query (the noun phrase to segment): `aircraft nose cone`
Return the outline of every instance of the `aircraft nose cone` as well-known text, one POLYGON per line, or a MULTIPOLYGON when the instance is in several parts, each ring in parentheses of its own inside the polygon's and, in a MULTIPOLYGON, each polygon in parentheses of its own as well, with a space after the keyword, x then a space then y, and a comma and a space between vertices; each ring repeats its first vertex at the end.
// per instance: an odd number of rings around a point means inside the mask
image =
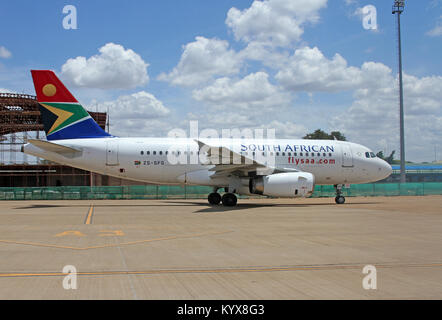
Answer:
POLYGON ((391 165, 387 163, 388 168, 387 169, 387 173, 389 177, 392 173, 393 171, 393 170, 391 165))
POLYGON ((381 160, 382 161, 379 166, 379 172, 382 180, 383 179, 389 177, 392 173, 393 171, 391 165, 385 161, 381 160))

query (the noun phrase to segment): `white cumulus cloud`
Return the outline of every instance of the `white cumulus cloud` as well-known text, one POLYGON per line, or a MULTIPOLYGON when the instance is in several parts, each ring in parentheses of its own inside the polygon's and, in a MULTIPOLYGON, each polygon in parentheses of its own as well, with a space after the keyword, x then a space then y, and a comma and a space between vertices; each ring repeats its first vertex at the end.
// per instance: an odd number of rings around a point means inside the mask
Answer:
POLYGON ((431 30, 427 32, 427 35, 435 37, 440 36, 442 36, 442 16, 440 16, 435 27, 431 30))
POLYGON ((174 85, 189 87, 196 86, 208 82, 215 76, 221 76, 230 75, 238 73, 240 69, 241 59, 232 49, 229 49, 229 42, 217 39, 210 39, 203 37, 196 37, 195 41, 184 46, 181 58, 177 66, 168 74, 162 73, 157 79, 167 81, 174 85))
POLYGON ((338 92, 363 88, 375 84, 387 74, 391 74, 391 69, 381 63, 369 62, 365 62, 360 68, 347 65, 347 61, 339 54, 335 54, 332 59, 327 59, 318 48, 304 47, 296 50, 294 54, 289 58, 287 64, 280 68, 275 77, 281 84, 284 88, 297 92, 338 92))
MULTIPOLYGON (((291 95, 278 87, 270 83, 268 74, 262 71, 250 74, 240 79, 232 79, 228 77, 219 78, 210 85, 201 89, 193 90, 193 98, 197 101, 202 103, 204 107, 204 111, 198 118, 204 127, 217 128, 273 128, 274 124, 270 125, 271 121, 280 119, 282 115, 290 110, 291 95)), ((278 129, 282 129, 282 125, 278 125, 278 129)))
POLYGON ((0 58, 10 58, 12 55, 12 53, 3 46, 0 46, 0 58))
POLYGON ((268 79, 268 74, 264 72, 259 72, 250 74, 242 79, 236 80, 226 77, 218 79, 211 85, 201 89, 193 91, 193 98, 198 101, 203 101, 219 109, 228 110, 235 110, 242 109, 255 111, 268 111, 276 107, 286 106, 289 102, 290 98, 288 94, 282 91, 276 86, 271 84, 268 79))
MULTIPOLYGON (((398 79, 391 73, 373 73, 372 85, 364 88, 357 89, 354 94, 355 100, 348 109, 332 118, 331 123, 334 127, 344 132, 352 140, 372 147, 377 151, 386 149, 388 153, 395 149, 399 155, 399 116, 398 79)), ((442 114, 442 76, 417 77, 404 74, 404 97, 406 148, 406 159, 417 161, 427 161, 434 156, 434 147, 440 145, 442 114)))
POLYGON ((165 136, 169 128, 171 120, 169 118, 172 112, 163 103, 150 93, 144 91, 140 91, 129 95, 123 95, 114 100, 102 102, 92 101, 89 107, 90 110, 98 110, 109 113, 110 132, 114 135, 124 137, 128 137, 165 136))
POLYGON ((267 45, 276 46, 288 46, 294 42, 299 41, 304 31, 304 25, 307 23, 316 23, 319 19, 319 10, 326 6, 328 0, 299 0, 295 1, 279 0, 266 0, 264 1, 254 1, 249 8, 242 10, 236 8, 232 8, 228 11, 226 23, 233 31, 236 40, 241 40, 247 42, 256 42, 267 45))
POLYGON ((81 56, 67 60, 62 67, 62 76, 71 84, 78 87, 85 87, 105 89, 131 89, 145 84, 150 80, 147 71, 148 64, 136 53, 130 49, 126 49, 120 45, 112 43, 108 43, 100 48, 98 54, 88 58, 81 56))
POLYGON ((152 119, 164 117, 170 114, 170 110, 164 106, 162 102, 153 95, 145 91, 142 91, 128 95, 119 96, 115 101, 109 101, 97 104, 100 110, 109 110, 110 114, 118 115, 118 119, 152 119))

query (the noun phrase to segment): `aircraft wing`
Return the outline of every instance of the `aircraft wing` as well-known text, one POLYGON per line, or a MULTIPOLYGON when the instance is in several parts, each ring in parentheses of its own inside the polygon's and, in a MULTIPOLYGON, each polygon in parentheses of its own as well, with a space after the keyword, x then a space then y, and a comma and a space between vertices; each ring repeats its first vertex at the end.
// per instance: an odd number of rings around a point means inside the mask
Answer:
POLYGON ((260 175, 266 175, 274 173, 289 172, 297 172, 300 171, 292 168, 276 168, 254 160, 253 159, 240 154, 230 149, 225 147, 211 146, 199 140, 195 140, 198 144, 200 153, 203 152, 207 154, 207 160, 205 164, 214 166, 208 170, 216 172, 210 178, 216 178, 234 175, 242 177, 247 176, 252 172, 259 172, 260 175))
POLYGON ((68 155, 72 155, 83 152, 80 150, 65 146, 56 144, 48 141, 33 139, 29 139, 28 142, 37 147, 43 150, 60 154, 65 156, 68 155))

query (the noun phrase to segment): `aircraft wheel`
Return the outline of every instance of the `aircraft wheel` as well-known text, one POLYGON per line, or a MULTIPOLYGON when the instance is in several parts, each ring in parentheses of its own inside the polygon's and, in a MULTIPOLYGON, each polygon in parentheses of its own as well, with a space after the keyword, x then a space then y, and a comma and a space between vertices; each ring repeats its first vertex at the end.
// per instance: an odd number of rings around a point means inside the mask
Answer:
POLYGON ((345 202, 345 197, 343 196, 338 196, 335 198, 335 202, 338 204, 344 204, 345 202))
POLYGON ((208 195, 208 200, 209 204, 214 205, 218 205, 221 201, 221 195, 218 193, 212 193, 208 195))
POLYGON ((234 207, 237 203, 237 198, 235 194, 231 193, 227 193, 222 196, 222 202, 224 206, 234 207))

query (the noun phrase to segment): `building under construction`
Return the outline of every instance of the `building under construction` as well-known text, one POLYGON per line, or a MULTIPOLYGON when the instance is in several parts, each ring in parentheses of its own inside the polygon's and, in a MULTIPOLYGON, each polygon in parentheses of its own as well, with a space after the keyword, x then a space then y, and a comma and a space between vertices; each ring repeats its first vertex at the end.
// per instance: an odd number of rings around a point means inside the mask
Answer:
MULTIPOLYGON (((38 104, 35 96, 23 94, 0 93, 0 187, 25 187, 58 186, 121 185, 124 183, 121 179, 116 179, 82 170, 49 162, 45 160, 29 156, 21 152, 21 147, 27 143, 28 138, 33 138, 35 139, 44 138, 45 135, 38 104)), ((98 123, 100 127, 106 130, 107 118, 107 112, 89 112, 92 118, 98 123)), ((124 184, 132 184, 128 182, 124 184)))

